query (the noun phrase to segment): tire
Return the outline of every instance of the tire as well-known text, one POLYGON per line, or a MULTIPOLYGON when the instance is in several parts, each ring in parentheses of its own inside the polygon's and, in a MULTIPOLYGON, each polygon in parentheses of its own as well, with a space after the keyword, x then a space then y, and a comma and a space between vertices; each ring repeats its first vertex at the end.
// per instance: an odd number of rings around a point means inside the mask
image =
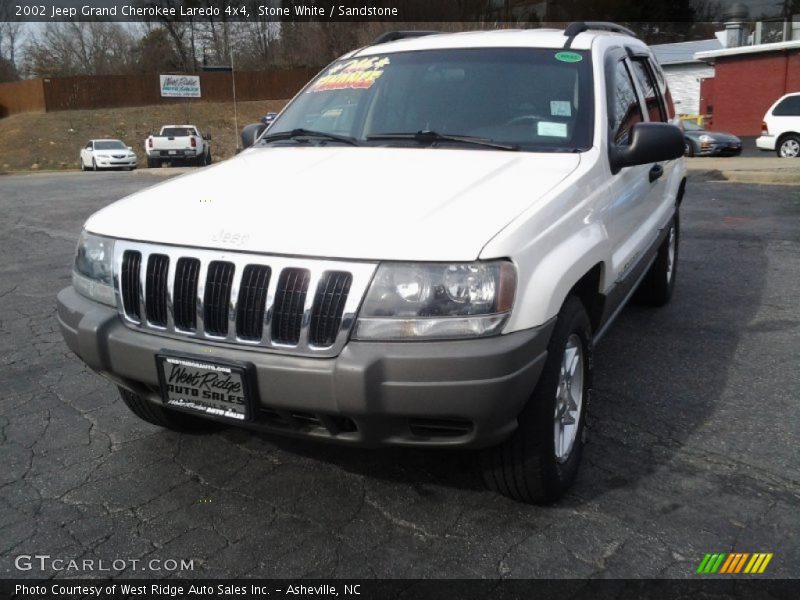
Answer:
POLYGON ((92 161, 92 165, 91 169, 94 171, 97 171, 98 169, 96 162, 96 161, 93 157, 92 161))
POLYGON ((150 168, 160 168, 161 164, 159 160, 157 159, 152 158, 148 157, 147 160, 147 167, 150 168))
POLYGON ((80 158, 79 162, 80 166, 80 170, 83 172, 87 171, 87 169, 84 162, 82 158, 80 158))
POLYGON ((548 348, 548 355, 540 378, 526 406, 518 418, 518 428, 509 439, 497 446, 483 450, 481 454, 481 470, 486 485, 493 490, 518 501, 537 504, 549 504, 559 499, 569 488, 576 478, 585 440, 585 424, 592 383, 592 342, 590 321, 583 303, 576 296, 570 296, 561 308, 548 348), (570 356, 578 358, 572 383, 580 373, 580 397, 576 399, 577 389, 565 385, 562 375, 562 365, 570 356), (574 403, 568 414, 573 423, 566 425, 556 414, 567 407, 566 398, 571 391, 574 403), (566 435, 564 445, 559 447, 556 441, 559 430, 566 435), (567 436, 567 426, 572 426, 567 436))
POLYGON ((652 306, 665 306, 670 300, 674 290, 677 273, 679 249, 679 219, 677 211, 671 223, 667 235, 659 248, 655 259, 649 270, 641 282, 634 295, 634 300, 641 304, 652 306))
POLYGON ((205 156, 204 165, 207 166, 211 164, 212 164, 212 158, 210 150, 209 150, 205 156))
POLYGON ((687 157, 693 157, 695 153, 693 144, 690 140, 686 139, 685 142, 685 146, 684 155, 687 157))
POLYGON ((793 134, 787 135, 781 138, 776 146, 776 153, 778 157, 785 158, 800 158, 800 136, 793 134))
POLYGON ((134 393, 122 388, 118 388, 121 398, 128 408, 137 416, 143 420, 157 426, 180 432, 209 432, 218 430, 224 427, 220 423, 172 410, 151 402, 134 393))

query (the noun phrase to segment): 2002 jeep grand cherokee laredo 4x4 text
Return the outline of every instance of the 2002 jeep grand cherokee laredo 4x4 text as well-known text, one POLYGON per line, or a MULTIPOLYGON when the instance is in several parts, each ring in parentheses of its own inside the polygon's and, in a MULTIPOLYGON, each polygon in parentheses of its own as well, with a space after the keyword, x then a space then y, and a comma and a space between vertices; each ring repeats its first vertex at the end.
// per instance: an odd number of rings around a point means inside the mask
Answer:
POLYGON ((394 445, 482 449, 480 465, 489 487, 526 502, 551 502, 574 481, 584 442, 585 413, 591 390, 593 344, 633 292, 655 306, 668 302, 675 282, 679 224, 678 211, 685 182, 683 143, 663 74, 647 47, 626 30, 612 24, 574 23, 565 30, 505 31, 434 35, 393 33, 334 62, 295 97, 271 126, 241 155, 224 163, 129 196, 89 217, 77 248, 72 285, 58 295, 58 317, 68 345, 88 365, 117 384, 126 405, 141 418, 164 427, 187 431, 228 423, 363 446, 394 445))

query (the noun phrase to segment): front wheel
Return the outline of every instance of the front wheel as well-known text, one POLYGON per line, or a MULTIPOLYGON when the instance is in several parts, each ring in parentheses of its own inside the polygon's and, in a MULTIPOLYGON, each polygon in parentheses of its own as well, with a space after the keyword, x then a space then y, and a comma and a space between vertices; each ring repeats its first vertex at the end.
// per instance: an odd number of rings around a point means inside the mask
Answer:
POLYGON ((693 144, 689 140, 685 140, 684 156, 689 157, 693 157, 695 153, 694 150, 693 144))
POLYGON ((777 156, 783 158, 796 158, 800 157, 800 136, 791 135, 783 137, 777 147, 777 156))
POLYGON ((96 162, 96 161, 93 157, 92 162, 92 169, 93 171, 97 171, 98 169, 96 162))
POLYGON ((585 441, 584 436, 587 407, 591 393, 592 377, 592 348, 591 325, 583 303, 576 297, 570 296, 561 308, 548 348, 548 353, 543 371, 530 399, 518 418, 518 428, 510 438, 500 445, 482 451, 481 463, 484 480, 489 488, 518 501, 539 504, 547 504, 558 500, 572 484, 576 477, 585 441))
POLYGON ((80 166, 80 170, 83 172, 85 172, 87 170, 84 162, 82 158, 81 157, 79 162, 80 166))

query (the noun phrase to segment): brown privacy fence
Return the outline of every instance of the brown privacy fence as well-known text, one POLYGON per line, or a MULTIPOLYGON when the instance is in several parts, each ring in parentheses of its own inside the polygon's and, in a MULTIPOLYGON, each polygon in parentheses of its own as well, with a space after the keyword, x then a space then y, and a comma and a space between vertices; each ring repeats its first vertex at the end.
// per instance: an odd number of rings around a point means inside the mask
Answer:
MULTIPOLYGON (((23 112, 47 112, 65 110, 108 108, 194 102, 224 102, 232 100, 232 74, 228 72, 200 73, 201 99, 161 97, 159 74, 92 76, 36 79, 0 84, 0 117, 23 112)), ((283 99, 292 97, 319 70, 312 68, 235 73, 236 95, 238 101, 283 99)))

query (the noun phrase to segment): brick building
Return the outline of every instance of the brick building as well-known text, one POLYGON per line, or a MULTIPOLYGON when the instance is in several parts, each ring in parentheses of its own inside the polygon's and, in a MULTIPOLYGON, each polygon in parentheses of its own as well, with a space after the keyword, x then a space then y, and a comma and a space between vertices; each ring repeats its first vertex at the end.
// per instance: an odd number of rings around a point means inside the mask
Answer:
POLYGON ((714 66, 714 76, 702 79, 700 87, 700 114, 707 115, 707 125, 711 130, 725 131, 741 136, 756 136, 760 134, 762 118, 769 107, 781 96, 790 92, 800 92, 800 40, 728 48, 696 53, 695 58, 714 66))

